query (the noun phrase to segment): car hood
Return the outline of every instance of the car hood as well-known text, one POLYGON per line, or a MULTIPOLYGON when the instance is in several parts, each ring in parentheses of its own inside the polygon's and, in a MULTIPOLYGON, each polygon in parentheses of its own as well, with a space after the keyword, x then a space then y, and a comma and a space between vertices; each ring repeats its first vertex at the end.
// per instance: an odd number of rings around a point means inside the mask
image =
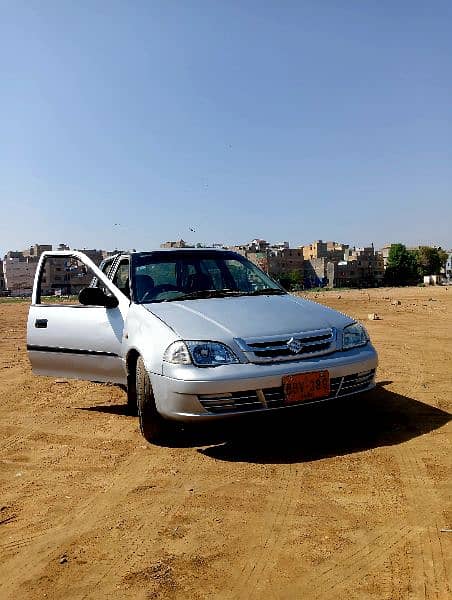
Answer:
POLYGON ((289 295, 280 296, 249 296, 201 299, 148 304, 144 305, 147 310, 166 323, 181 339, 194 340, 228 340, 232 338, 249 338, 289 334, 331 327, 340 329, 355 321, 348 316, 311 301, 289 295))

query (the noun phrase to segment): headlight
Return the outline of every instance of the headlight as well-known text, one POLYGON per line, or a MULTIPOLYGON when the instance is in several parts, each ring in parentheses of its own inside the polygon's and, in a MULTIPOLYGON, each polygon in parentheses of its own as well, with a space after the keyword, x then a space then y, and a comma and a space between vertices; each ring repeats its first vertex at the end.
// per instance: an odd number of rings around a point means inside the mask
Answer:
POLYGON ((358 323, 355 323, 344 328, 343 333, 343 341, 342 346, 344 350, 360 346, 367 344, 370 338, 366 330, 363 326, 358 323))
POLYGON ((206 341, 176 341, 169 346, 164 354, 163 360, 175 364, 193 364, 197 366, 204 367, 215 366, 240 362, 231 349, 222 343, 206 341))
POLYGON ((171 344, 166 350, 163 357, 164 361, 175 364, 182 364, 186 365, 192 363, 192 361, 186 345, 183 341, 176 341, 171 344))

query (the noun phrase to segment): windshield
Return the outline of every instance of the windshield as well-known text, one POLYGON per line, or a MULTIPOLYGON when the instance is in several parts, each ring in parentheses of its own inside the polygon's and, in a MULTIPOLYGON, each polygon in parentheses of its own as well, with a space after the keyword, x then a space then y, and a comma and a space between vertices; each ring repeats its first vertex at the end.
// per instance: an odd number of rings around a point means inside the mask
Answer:
POLYGON ((267 294, 286 294, 284 290, 266 274, 245 258, 232 252, 176 251, 178 252, 158 252, 132 255, 132 289, 134 301, 138 303, 145 303, 196 299, 201 298, 267 294))

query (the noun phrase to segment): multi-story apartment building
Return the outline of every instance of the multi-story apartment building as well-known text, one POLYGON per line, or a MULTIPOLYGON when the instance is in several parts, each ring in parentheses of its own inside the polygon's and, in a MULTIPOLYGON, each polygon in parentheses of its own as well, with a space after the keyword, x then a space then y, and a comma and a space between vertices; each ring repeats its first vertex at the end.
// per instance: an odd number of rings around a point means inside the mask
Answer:
POLYGON ((305 245, 301 247, 303 254, 304 259, 308 260, 320 258, 327 257, 328 247, 328 243, 321 240, 317 240, 308 245, 305 245))
POLYGON ((304 284, 306 288, 319 287, 326 285, 328 282, 327 271, 327 267, 330 261, 325 257, 318 258, 314 258, 304 261, 304 284))
POLYGON ((49 244, 44 245, 40 244, 34 244, 34 245, 30 247, 30 248, 23 251, 22 250, 22 255, 26 257, 32 257, 39 258, 43 252, 52 250, 52 245, 47 245, 49 244))
MULTIPOLYGON (((9 251, 2 262, 4 287, 13 295, 31 295, 37 265, 42 252, 52 250, 52 245, 44 245, 36 244, 22 251, 9 251)), ((91 280, 91 275, 87 273, 86 269, 76 261, 61 257, 63 258, 53 258, 46 262, 43 278, 43 291, 45 295, 52 295, 56 293, 69 294, 78 294, 81 289, 89 284, 91 280)), ((91 258, 97 266, 103 260, 105 251, 93 249, 80 250, 91 258)), ((57 250, 69 250, 69 246, 60 243, 57 250)))
POLYGON ((341 243, 328 241, 327 244, 327 251, 326 256, 329 260, 334 261, 343 261, 349 251, 349 245, 341 243))
MULTIPOLYGON (((51 295, 56 293, 60 293, 66 295, 77 295, 82 289, 91 283, 92 275, 85 266, 75 259, 69 259, 65 257, 54 258, 47 263, 43 283, 46 284, 45 293, 51 295)), ((94 249, 85 249, 77 249, 86 255, 98 266, 104 258, 105 251, 94 249)), ((70 249, 65 245, 60 243, 59 250, 65 250, 70 249)))
POLYGON ((447 280, 451 280, 452 278, 452 252, 449 252, 445 265, 445 276, 447 280))
POLYGON ((0 260, 0 296, 5 295, 6 287, 6 286, 3 269, 3 261, 0 260))
POLYGON ((330 287, 345 287, 350 286, 354 287, 379 285, 383 281, 384 271, 384 263, 382 254, 374 251, 374 246, 350 249, 348 245, 335 242, 324 242, 320 240, 307 246, 303 246, 303 253, 305 257, 304 271, 305 275, 305 287, 312 287, 326 285, 330 287))
POLYGON ((160 245, 161 248, 182 248, 189 247, 183 239, 179 239, 181 240, 173 241, 168 241, 161 244, 160 245))
POLYGON ((348 258, 349 262, 356 262, 356 267, 362 279, 372 284, 380 284, 384 276, 384 259, 382 254, 374 249, 373 243, 370 247, 355 248, 350 253, 348 258))
POLYGON ((255 239, 247 244, 229 247, 229 249, 234 251, 244 256, 273 277, 278 278, 284 275, 292 274, 296 272, 302 282, 303 281, 304 267, 303 251, 299 248, 291 249, 288 242, 282 242, 272 245, 265 240, 259 239, 255 239))
POLYGON ((391 249, 391 244, 386 244, 386 245, 382 247, 379 251, 383 259, 384 270, 385 269, 386 269, 388 261, 390 249, 391 249))
POLYGON ((38 257, 34 256, 26 256, 19 252, 10 251, 5 255, 3 262, 3 269, 6 289, 10 290, 12 295, 27 295, 31 294, 35 274, 38 261, 38 257))
POLYGON ((87 256, 98 266, 104 259, 104 252, 103 250, 91 249, 87 249, 83 248, 85 249, 79 249, 77 250, 83 253, 87 256))
POLYGON ((247 258, 262 270, 267 273, 270 271, 269 266, 269 255, 265 252, 250 252, 239 250, 234 249, 237 253, 241 254, 247 258))
POLYGON ((271 276, 278 277, 285 275, 296 273, 300 280, 300 282, 303 282, 304 276, 304 260, 302 251, 299 249, 291 249, 287 247, 279 248, 271 247, 268 253, 268 272, 271 276))
POLYGON ((321 258, 326 258, 335 261, 344 260, 344 255, 349 248, 349 245, 332 241, 325 242, 321 240, 317 240, 307 245, 301 246, 305 260, 309 260, 321 258))
POLYGON ((337 264, 345 259, 349 249, 347 244, 340 243, 333 241, 327 241, 317 240, 308 245, 301 246, 305 260, 304 267, 305 287, 314 287, 326 285, 328 282, 328 264, 331 263, 337 264))
POLYGON ((383 255, 379 252, 375 252, 373 245, 369 247, 355 248, 351 251, 347 250, 345 254, 345 260, 337 262, 330 261, 327 266, 327 273, 328 285, 331 287, 371 287, 381 285, 384 275, 384 262, 383 255))
POLYGON ((9 251, 3 259, 3 268, 5 289, 9 291, 13 295, 30 295, 32 290, 34 278, 39 258, 44 251, 52 250, 52 245, 46 245, 36 244, 22 251, 9 251))

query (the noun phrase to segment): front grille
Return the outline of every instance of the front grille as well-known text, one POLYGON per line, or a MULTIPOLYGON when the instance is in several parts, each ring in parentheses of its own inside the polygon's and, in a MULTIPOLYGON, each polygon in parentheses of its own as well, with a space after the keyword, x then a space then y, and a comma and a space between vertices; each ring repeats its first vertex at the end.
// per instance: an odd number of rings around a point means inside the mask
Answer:
POLYGON ((235 340, 247 358, 251 363, 263 363, 300 360, 305 358, 318 356, 332 352, 336 350, 336 331, 332 328, 326 329, 295 333, 282 336, 273 336, 262 338, 243 339, 239 338, 235 340))
MULTIPOLYGON (((198 396, 203 407, 210 413, 218 414, 232 412, 242 412, 259 410, 263 410, 267 408, 279 408, 285 406, 284 401, 284 395, 283 386, 279 387, 228 393, 215 395, 208 395, 198 396)), ((366 390, 372 382, 375 374, 375 369, 363 372, 361 372, 343 377, 330 378, 330 395, 322 400, 337 398, 366 390)), ((311 401, 305 401, 300 404, 309 404, 311 401)))
MULTIPOLYGON (((330 379, 330 394, 327 399, 331 399, 362 391, 368 387, 372 381, 376 370, 369 370, 371 371, 361 372, 343 377, 333 378, 330 379)), ((268 408, 275 408, 284 406, 284 393, 282 385, 281 387, 264 389, 263 391, 268 408)))
POLYGON ((223 395, 207 396, 200 396, 199 399, 204 408, 210 412, 217 413, 223 413, 231 411, 242 411, 257 410, 264 407, 260 399, 256 390, 249 390, 251 391, 235 392, 223 395))

